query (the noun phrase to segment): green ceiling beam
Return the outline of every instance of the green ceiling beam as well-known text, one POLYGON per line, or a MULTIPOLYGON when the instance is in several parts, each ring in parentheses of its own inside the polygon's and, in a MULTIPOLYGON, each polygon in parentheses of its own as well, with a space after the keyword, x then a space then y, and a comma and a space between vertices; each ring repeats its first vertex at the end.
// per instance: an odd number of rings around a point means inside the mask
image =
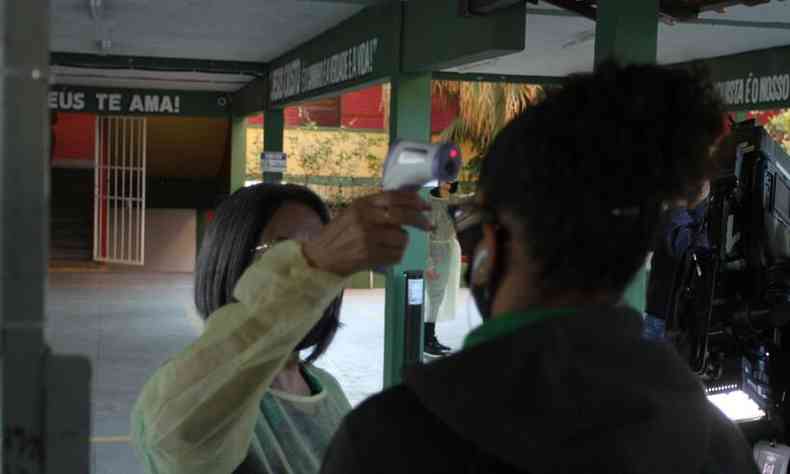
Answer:
POLYGON ((265 63, 234 61, 155 57, 139 56, 105 55, 61 52, 51 52, 50 57, 50 65, 69 67, 104 69, 126 69, 174 72, 190 72, 236 74, 241 74, 259 77, 264 77, 268 69, 265 63))
POLYGON ((655 63, 657 54, 658 26, 659 0, 608 0, 599 3, 597 10, 595 56, 596 64, 608 59, 615 59, 623 63, 655 63))
POLYGON ((522 51, 525 41, 526 7, 522 4, 482 16, 464 16, 460 14, 458 0, 410 1, 391 0, 367 8, 333 28, 270 63, 270 88, 268 94, 269 107, 279 108, 329 95, 336 95, 357 87, 386 81, 397 73, 426 73, 522 51))
POLYGON ((437 72, 433 73, 433 80, 440 80, 470 82, 512 83, 550 86, 555 85, 561 85, 564 80, 562 77, 546 76, 517 75, 501 74, 477 73, 438 72, 437 72))
POLYGON ((409 72, 428 72, 437 71, 522 51, 525 46, 526 8, 524 3, 484 15, 460 16, 458 0, 434 0, 427 2, 407 2, 403 38, 403 70, 409 72))
POLYGON ((238 116, 246 116, 261 112, 266 109, 268 103, 267 99, 268 93, 268 80, 260 78, 248 83, 239 90, 232 94, 231 101, 231 107, 233 115, 238 116))

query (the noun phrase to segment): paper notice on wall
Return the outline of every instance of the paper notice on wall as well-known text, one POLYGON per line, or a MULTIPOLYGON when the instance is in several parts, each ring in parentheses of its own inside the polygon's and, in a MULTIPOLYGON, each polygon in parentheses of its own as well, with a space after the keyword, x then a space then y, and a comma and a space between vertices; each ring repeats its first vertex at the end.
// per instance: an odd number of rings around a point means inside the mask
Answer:
POLYGON ((270 173, 287 173, 287 154, 280 152, 265 152, 261 154, 262 166, 262 171, 270 173))
POLYGON ((424 297, 424 279, 407 279, 408 285, 407 293, 408 299, 408 305, 413 306, 422 305, 424 297))

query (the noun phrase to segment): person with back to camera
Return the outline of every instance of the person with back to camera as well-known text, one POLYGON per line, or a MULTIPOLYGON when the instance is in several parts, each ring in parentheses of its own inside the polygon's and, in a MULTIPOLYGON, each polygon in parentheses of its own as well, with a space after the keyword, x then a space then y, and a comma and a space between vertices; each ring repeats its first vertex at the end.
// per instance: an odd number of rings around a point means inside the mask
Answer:
POLYGON ((404 372, 403 383, 365 401, 345 418, 326 455, 322 473, 569 473, 656 474, 757 473, 751 451, 736 426, 708 401, 701 383, 670 345, 643 339, 641 313, 619 303, 622 293, 646 259, 665 201, 677 198, 693 183, 700 183, 708 171, 711 146, 722 130, 722 106, 713 86, 694 73, 648 65, 622 67, 606 62, 593 73, 568 77, 563 88, 511 121, 495 139, 483 165, 477 199, 482 229, 468 279, 485 323, 467 336, 463 351, 404 372))
POLYGON ((147 382, 134 407, 131 420, 133 439, 148 474, 246 474, 317 473, 326 447, 350 405, 334 376, 311 365, 329 346, 339 324, 341 294, 350 274, 399 262, 409 239, 401 227, 406 224, 428 230, 432 227, 422 212, 431 208, 414 193, 388 192, 361 199, 330 223, 329 212, 319 197, 302 186, 264 184, 238 190, 219 207, 205 237, 196 267, 195 300, 198 311, 207 321, 200 338, 161 367, 147 382), (312 351, 303 361, 299 356, 302 350, 312 351))
POLYGON ((661 217, 659 229, 654 244, 647 294, 644 335, 647 339, 664 340, 666 336, 666 322, 668 315, 669 301, 672 296, 678 270, 687 251, 693 246, 703 249, 709 249, 707 237, 703 231, 703 221, 707 208, 707 200, 710 190, 710 180, 705 180, 702 185, 694 186, 685 198, 674 201, 661 217))
POLYGON ((440 343, 436 335, 436 321, 445 321, 454 319, 457 295, 460 284, 461 253, 451 215, 451 209, 468 201, 469 197, 457 196, 458 182, 442 182, 429 193, 428 201, 432 207, 431 222, 435 229, 428 234, 429 242, 429 254, 425 277, 427 285, 426 314, 424 326, 425 340, 425 352, 432 356, 443 356, 452 349, 440 343))

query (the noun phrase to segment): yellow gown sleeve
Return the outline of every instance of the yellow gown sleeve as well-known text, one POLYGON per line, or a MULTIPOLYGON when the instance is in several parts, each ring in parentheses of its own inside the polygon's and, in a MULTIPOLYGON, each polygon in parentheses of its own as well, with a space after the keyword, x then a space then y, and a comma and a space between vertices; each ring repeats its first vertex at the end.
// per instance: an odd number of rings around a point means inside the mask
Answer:
POLYGON ((310 267, 304 259, 300 243, 289 241, 275 246, 250 266, 241 277, 234 291, 238 303, 228 304, 212 314, 202 335, 191 345, 160 368, 146 383, 132 411, 132 437, 148 474, 211 474, 231 473, 247 455, 263 394, 301 340, 319 320, 330 303, 343 290, 345 279, 310 267))

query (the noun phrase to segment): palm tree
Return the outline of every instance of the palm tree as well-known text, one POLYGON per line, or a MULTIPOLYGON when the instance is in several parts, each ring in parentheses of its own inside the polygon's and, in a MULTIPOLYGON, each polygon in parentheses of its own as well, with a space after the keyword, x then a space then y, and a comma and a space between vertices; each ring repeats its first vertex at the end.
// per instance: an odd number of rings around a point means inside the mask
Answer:
MULTIPOLYGON (((467 82, 438 80, 432 82, 432 93, 447 102, 457 100, 459 104, 459 115, 441 134, 442 139, 469 146, 474 150, 474 154, 467 162, 466 173, 472 177, 477 177, 482 159, 496 134, 514 117, 528 107, 540 101, 545 95, 544 89, 540 86, 525 84, 481 82, 467 82)), ((386 120, 389 116, 390 89, 386 84, 382 97, 382 109, 386 120)))

